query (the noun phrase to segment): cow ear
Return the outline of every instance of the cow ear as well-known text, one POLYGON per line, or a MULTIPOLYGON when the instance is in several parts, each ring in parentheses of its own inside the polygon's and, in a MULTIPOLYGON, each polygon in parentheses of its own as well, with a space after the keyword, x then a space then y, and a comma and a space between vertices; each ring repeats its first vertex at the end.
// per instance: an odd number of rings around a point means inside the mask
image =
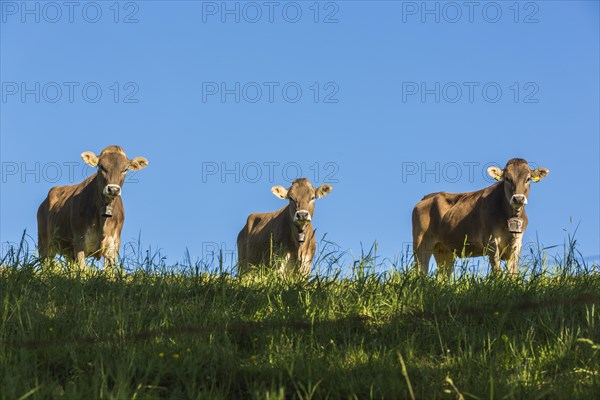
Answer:
POLYGON ((281 198, 282 199, 286 199, 288 194, 288 190, 282 186, 278 186, 273 186, 271 189, 272 193, 277 197, 281 198))
POLYGON ((88 165, 92 167, 96 167, 98 164, 98 157, 92 152, 86 151, 81 154, 81 156, 84 162, 88 165))
POLYGON ((537 182, 539 181, 549 174, 549 170, 545 168, 543 168, 539 167, 541 168, 536 168, 532 173, 532 174, 531 178, 533 182, 537 182))
POLYGON ((137 157, 129 161, 129 165, 128 169, 131 170, 136 171, 144 168, 148 166, 148 161, 146 158, 142 157, 137 157))
POLYGON ((487 169, 487 171, 488 175, 494 179, 499 181, 503 179, 503 170, 496 166, 492 166, 487 169))
POLYGON ((320 198, 324 197, 330 193, 333 187, 327 184, 322 184, 316 191, 316 195, 315 193, 316 198, 320 198))

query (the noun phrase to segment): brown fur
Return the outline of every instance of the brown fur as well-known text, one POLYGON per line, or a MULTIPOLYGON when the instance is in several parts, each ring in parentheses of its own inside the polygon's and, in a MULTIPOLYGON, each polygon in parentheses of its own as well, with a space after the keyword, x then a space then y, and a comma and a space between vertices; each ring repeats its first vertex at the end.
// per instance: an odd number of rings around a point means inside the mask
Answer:
POLYGON ((140 157, 130 161, 120 146, 108 146, 97 156, 90 152, 81 153, 83 160, 91 166, 99 166, 99 171, 77 185, 53 187, 38 209, 37 215, 38 227, 38 246, 41 259, 52 257, 58 254, 77 261, 82 268, 86 267, 85 258, 91 256, 97 259, 105 257, 105 265, 114 266, 120 244, 120 236, 124 221, 124 208, 120 195, 113 197, 103 194, 104 187, 109 184, 123 186, 126 169, 137 170, 147 166, 147 159, 140 157), (112 217, 102 216, 106 205, 111 205, 113 212, 112 217))
POLYGON ((314 213, 314 200, 328 194, 332 188, 328 185, 323 185, 315 190, 307 178, 295 179, 289 189, 278 186, 272 187, 272 191, 278 198, 289 199, 289 204, 276 212, 266 213, 254 213, 249 216, 245 225, 238 235, 237 241, 238 253, 238 270, 240 274, 247 272, 251 266, 266 265, 279 265, 280 272, 287 274, 293 274, 297 273, 307 276, 310 272, 316 248, 316 241, 312 224, 312 217, 314 213), (310 221, 294 221, 294 216, 297 211, 307 211, 310 215, 310 221), (298 235, 300 231, 304 232, 305 240, 302 244, 298 240, 298 235))
POLYGON ((434 255, 439 272, 449 277, 452 272, 455 258, 462 257, 488 256, 494 272, 501 272, 500 260, 506 260, 509 273, 516 273, 523 235, 528 222, 524 204, 511 204, 511 198, 513 194, 529 196, 529 179, 537 182, 550 172, 543 167, 532 171, 524 159, 511 159, 503 170, 497 167, 490 167, 487 172, 495 178, 502 181, 475 192, 453 194, 445 192, 433 193, 424 197, 413 209, 412 217, 414 254, 416 264, 423 272, 427 273, 430 259, 434 255), (512 233, 508 231, 508 218, 517 217, 523 219, 523 228, 521 233, 512 233))

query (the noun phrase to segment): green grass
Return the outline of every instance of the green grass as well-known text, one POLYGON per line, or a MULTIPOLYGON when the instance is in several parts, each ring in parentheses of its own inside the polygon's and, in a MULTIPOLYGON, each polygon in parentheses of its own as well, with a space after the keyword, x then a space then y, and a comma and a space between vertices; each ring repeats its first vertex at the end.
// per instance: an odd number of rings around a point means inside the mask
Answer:
POLYGON ((528 272, 515 279, 467 274, 449 284, 405 270, 376 274, 368 272, 372 259, 366 257, 355 264, 351 276, 315 274, 308 282, 283 279, 265 272, 241 280, 226 273, 138 271, 115 277, 93 269, 82 275, 57 262, 43 267, 31 260, 4 261, 0 271, 0 399, 30 398, 113 399, 255 398, 260 399, 316 398, 519 399, 593 399, 600 394, 600 276, 596 267, 586 269, 568 258, 549 267, 544 259, 523 268, 528 272))

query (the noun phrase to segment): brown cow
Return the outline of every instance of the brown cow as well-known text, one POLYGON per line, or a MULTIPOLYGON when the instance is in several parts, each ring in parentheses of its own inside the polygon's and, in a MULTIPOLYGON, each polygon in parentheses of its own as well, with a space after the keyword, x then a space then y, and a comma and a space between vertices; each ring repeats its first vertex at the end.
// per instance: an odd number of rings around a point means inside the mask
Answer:
POLYGON ((455 194, 445 192, 433 193, 426 196, 415 206, 412 215, 414 256, 416 265, 427 274, 431 255, 435 258, 439 273, 444 273, 448 278, 451 274, 456 257, 465 257, 488 256, 494 272, 502 272, 500 260, 506 261, 508 271, 512 274, 516 274, 522 243, 522 237, 528 222, 525 210, 531 181, 537 182, 549 174, 549 170, 542 168, 531 169, 524 159, 514 158, 509 161, 503 170, 495 166, 488 168, 487 173, 499 182, 479 191, 455 194))
POLYGON ((271 190, 274 195, 282 199, 289 199, 289 204, 276 212, 266 213, 254 213, 249 216, 246 224, 237 236, 238 260, 238 271, 240 275, 244 273, 252 266, 276 263, 280 272, 284 274, 299 274, 309 276, 316 248, 316 242, 312 225, 312 217, 314 213, 314 201, 329 194, 332 189, 330 185, 325 184, 315 189, 307 178, 300 178, 293 181, 291 186, 287 189, 281 186, 274 186, 271 190))
POLYGON ((104 266, 114 267, 120 244, 120 236, 124 220, 124 209, 120 194, 127 170, 140 170, 148 165, 148 160, 140 156, 130 161, 120 146, 108 146, 97 156, 90 151, 80 154, 84 162, 93 167, 97 166, 99 171, 78 184, 70 186, 58 186, 51 189, 37 211, 38 231, 38 246, 41 259, 52 257, 58 254, 78 261, 80 268, 86 268, 85 258, 91 256, 97 259, 104 256, 104 266))

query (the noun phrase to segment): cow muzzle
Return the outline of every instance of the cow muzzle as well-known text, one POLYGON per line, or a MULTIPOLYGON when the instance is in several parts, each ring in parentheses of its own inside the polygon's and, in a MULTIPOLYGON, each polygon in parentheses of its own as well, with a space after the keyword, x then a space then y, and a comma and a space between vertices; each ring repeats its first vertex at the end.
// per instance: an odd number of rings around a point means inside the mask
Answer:
POLYGON ((303 224, 311 222, 311 216, 309 212, 305 210, 298 210, 294 215, 294 222, 298 224, 303 224))
POLYGON ((510 204, 515 208, 519 208, 524 206, 527 205, 527 198, 525 195, 521 194, 515 194, 511 197, 510 204))
POLYGON ((103 192, 104 195, 110 197, 115 197, 120 195, 121 193, 121 188, 119 185, 113 184, 109 184, 104 187, 103 192))

